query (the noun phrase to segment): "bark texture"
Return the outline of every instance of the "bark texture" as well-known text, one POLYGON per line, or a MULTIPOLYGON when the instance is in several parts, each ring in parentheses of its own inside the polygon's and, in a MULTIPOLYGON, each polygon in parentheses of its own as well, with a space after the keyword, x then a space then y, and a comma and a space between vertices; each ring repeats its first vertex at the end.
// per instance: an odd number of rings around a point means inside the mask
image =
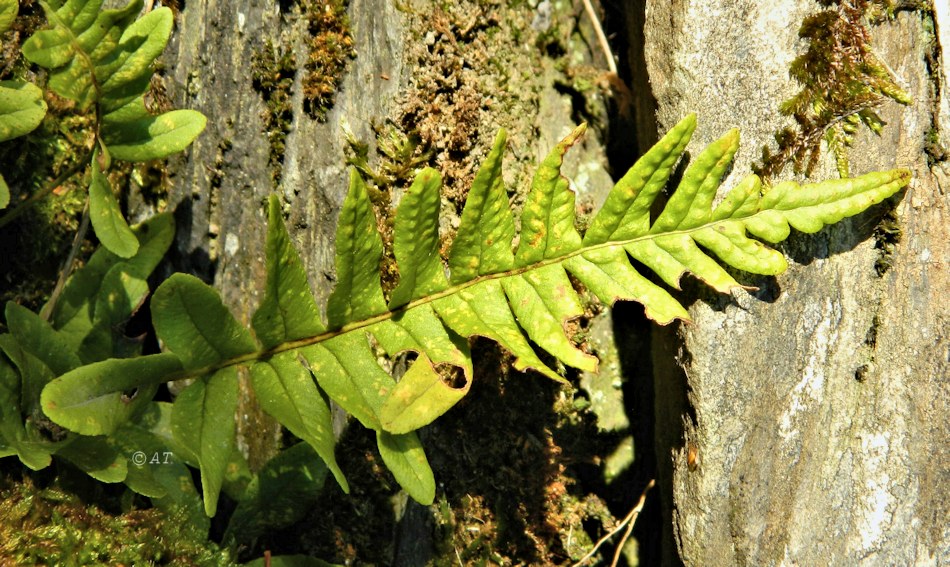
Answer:
MULTIPOLYGON (((606 105, 595 59, 601 57, 588 21, 582 21, 568 3, 458 2, 351 0, 347 9, 357 57, 350 61, 330 111, 322 122, 307 115, 302 92, 305 69, 297 69, 288 110, 293 118, 279 156, 279 185, 271 179, 274 147, 268 140, 268 99, 252 82, 253 70, 271 43, 302 61, 306 59, 310 32, 298 16, 302 3, 267 0, 189 0, 178 16, 166 85, 178 106, 199 109, 209 117, 207 130, 172 168, 176 185, 171 200, 179 224, 172 269, 197 273, 218 288, 237 318, 247 323, 259 301, 264 283, 265 198, 275 189, 283 196, 289 231, 303 257, 318 303, 324 304, 334 284, 334 240, 336 220, 348 187, 347 143, 340 124, 347 123, 358 141, 369 143, 370 167, 379 168, 383 160, 376 152, 376 134, 396 130, 417 135, 435 151, 430 161, 446 178, 442 228, 449 235, 458 225, 458 214, 474 173, 500 126, 507 128, 509 143, 505 176, 515 204, 521 201, 538 161, 581 120, 594 121, 584 141, 570 152, 565 170, 572 172, 579 203, 599 205, 612 184, 607 168, 604 145, 606 105), (574 76, 553 64, 566 48, 574 76)), ((387 496, 367 495, 360 486, 352 497, 353 519, 340 510, 322 509, 312 523, 329 523, 339 546, 337 560, 398 565, 421 565, 434 556, 434 511, 411 503, 392 507, 387 496), (381 500, 388 510, 374 508, 381 500)), ((255 407, 252 393, 245 387, 239 434, 252 468, 260 467, 279 447, 279 426, 255 407)), ((454 482, 445 476, 463 456, 430 456, 439 484, 454 482)), ((486 543, 457 541, 449 544, 477 558, 486 543)), ((548 436, 541 422, 524 430, 527 435, 548 436)), ((500 489, 546 491, 546 486, 524 487, 520 483, 500 489)), ((548 543, 538 540, 535 557, 546 557, 548 543)), ((580 531, 582 516, 562 514, 560 521, 574 521, 580 531)), ((331 559, 320 543, 312 545, 314 554, 331 559)), ((528 517, 536 511, 523 503, 516 513, 528 517)), ((458 530, 472 521, 467 510, 458 530)), ((614 380, 607 378, 607 391, 615 392, 614 380)), ((360 450, 354 461, 372 459, 360 450)), ((497 506, 515 510, 507 500, 497 506)), ((398 202, 398 182, 391 197, 398 202)))
MULTIPOLYGON (((811 236, 795 235, 783 247, 792 264, 788 272, 774 279, 744 279, 759 291, 722 296, 705 294, 689 308, 693 323, 654 332, 658 462, 672 520, 664 562, 691 565, 940 565, 950 561, 950 423, 946 417, 950 402, 950 239, 947 163, 927 155, 924 145, 932 128, 947 140, 947 87, 940 51, 929 16, 902 11, 895 21, 873 28, 873 46, 915 101, 907 107, 887 103, 880 112, 888 124, 879 138, 863 131, 850 153, 852 174, 903 166, 912 170, 915 178, 903 198, 811 236), (887 207, 894 207, 902 233, 887 272, 878 276, 874 266, 881 254, 871 232, 887 207), (686 464, 691 451, 698 467, 686 464)), ((750 1, 660 0, 646 3, 645 58, 662 132, 690 111, 698 114, 699 126, 688 151, 694 153, 733 127, 741 128, 743 143, 725 188, 734 186, 785 122, 777 106, 799 89, 788 77, 788 64, 805 47, 796 35, 803 16, 820 9, 814 1, 790 0, 766 4, 750 1)), ((829 157, 813 176, 820 179, 837 176, 829 157)))

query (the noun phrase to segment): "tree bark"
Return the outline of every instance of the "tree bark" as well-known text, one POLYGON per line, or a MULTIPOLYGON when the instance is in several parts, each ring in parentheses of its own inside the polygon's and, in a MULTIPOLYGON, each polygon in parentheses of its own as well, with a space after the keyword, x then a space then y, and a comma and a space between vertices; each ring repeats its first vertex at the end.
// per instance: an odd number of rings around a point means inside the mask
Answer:
MULTIPOLYGON (((323 305, 333 287, 336 220, 348 187, 347 142, 340 124, 348 124, 357 140, 369 144, 370 167, 379 168, 384 160, 376 152, 376 134, 391 128, 404 135, 415 134, 434 152, 428 163, 440 169, 445 180, 442 227, 446 235, 456 228, 465 192, 500 126, 508 131, 505 179, 516 204, 523 198, 536 165, 580 120, 594 121, 584 140, 568 154, 565 171, 571 173, 580 204, 600 204, 612 184, 605 155, 606 105, 601 84, 602 56, 588 22, 567 3, 537 5, 466 1, 447 4, 433 1, 351 0, 347 7, 356 56, 349 64, 325 120, 315 120, 305 112, 302 85, 306 69, 297 68, 288 111, 293 117, 279 156, 279 184, 274 184, 269 163, 276 149, 268 143, 266 113, 270 111, 265 95, 254 88, 251 73, 270 41, 300 62, 307 59, 309 31, 299 16, 301 2, 278 2, 274 0, 189 0, 178 16, 166 82, 177 106, 199 109, 209 117, 208 128, 182 159, 170 165, 176 184, 170 199, 178 224, 172 269, 196 273, 214 284, 238 319, 248 324, 264 286, 265 198, 275 190, 284 198, 288 229, 303 259, 318 303, 323 305), (588 75, 566 76, 544 49, 567 50, 574 68, 588 75), (572 83, 580 77, 593 85, 582 95, 572 83)), ((385 564, 420 565, 433 554, 433 510, 411 504, 395 507, 399 526, 387 534, 359 534, 377 549, 361 549, 357 540, 343 542, 356 550, 355 561, 381 561, 385 564)), ((279 448, 279 427, 256 407, 246 385, 239 415, 241 444, 254 470, 279 448)), ((453 481, 440 473, 448 456, 430 455, 439 484, 453 481)), ((353 506, 364 514, 373 503, 366 500, 353 506)), ((608 391, 620 379, 604 378, 608 391)), ((391 197, 397 202, 401 187, 396 183, 391 197)), ((339 525, 340 534, 354 527, 339 525)), ((537 375, 518 379, 541 380, 537 375)))
MULTIPOLYGON (((926 153, 924 144, 933 131, 948 136, 945 63, 946 31, 936 42, 931 19, 921 12, 900 12, 895 20, 873 28, 873 46, 914 99, 909 107, 888 103, 880 111, 888 124, 879 138, 862 131, 850 153, 852 174, 897 167, 911 168, 915 178, 902 198, 811 236, 795 235, 782 248, 792 262, 787 274, 743 281, 760 289, 721 297, 706 293, 689 308, 693 323, 657 330, 654 335, 658 460, 670 518, 664 564, 709 565, 938 565, 950 560, 950 448, 950 306, 945 297, 950 285, 950 224, 948 220, 948 163, 926 153), (894 208, 902 234, 886 272, 879 276, 874 267, 882 252, 872 239, 873 228, 887 208, 894 208)), ((688 151, 694 154, 733 126, 741 128, 743 143, 725 188, 734 187, 778 129, 786 125, 777 108, 799 88, 788 76, 788 64, 805 47, 796 36, 802 17, 821 8, 813 1, 787 0, 767 5, 752 1, 660 0, 646 3, 645 59, 662 132, 690 111, 698 113, 699 125, 688 151)), ((819 179, 837 176, 829 158, 813 176, 819 179)), ((938 31, 950 26, 945 10, 937 13, 938 31)))

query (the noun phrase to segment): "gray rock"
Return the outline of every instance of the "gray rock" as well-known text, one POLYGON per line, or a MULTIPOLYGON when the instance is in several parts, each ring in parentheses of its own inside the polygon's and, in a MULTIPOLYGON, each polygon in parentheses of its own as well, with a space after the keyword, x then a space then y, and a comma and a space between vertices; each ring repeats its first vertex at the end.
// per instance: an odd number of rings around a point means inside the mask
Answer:
MULTIPOLYGON (((933 97, 948 91, 923 63, 933 45, 919 12, 901 12, 896 21, 874 28, 874 46, 915 99, 909 108, 887 103, 880 112, 888 123, 881 138, 861 134, 850 154, 852 174, 896 167, 911 168, 915 179, 895 209, 903 234, 888 271, 880 278, 873 267, 879 254, 870 235, 883 207, 811 236, 795 235, 783 248, 792 261, 789 271, 777 278, 748 281, 761 291, 724 297, 708 293, 689 308, 694 323, 654 333, 657 398, 657 440, 662 483, 673 495, 665 506, 672 519, 665 562, 675 563, 676 549, 686 565, 938 565, 950 560, 950 470, 947 466, 950 426, 945 414, 950 406, 950 306, 944 297, 950 286, 946 163, 929 164, 922 143, 944 101, 933 97), (699 450, 695 471, 686 464, 688 444, 699 450)), ((700 123, 689 150, 693 154, 733 126, 741 128, 743 144, 724 189, 735 185, 784 121, 776 110, 798 88, 787 75, 788 64, 804 47, 796 36, 800 20, 819 7, 813 2, 790 0, 767 5, 749 1, 684 0, 647 3, 645 57, 662 132, 689 111, 697 112, 700 123)), ((827 158, 813 177, 818 179, 837 176, 827 158)))

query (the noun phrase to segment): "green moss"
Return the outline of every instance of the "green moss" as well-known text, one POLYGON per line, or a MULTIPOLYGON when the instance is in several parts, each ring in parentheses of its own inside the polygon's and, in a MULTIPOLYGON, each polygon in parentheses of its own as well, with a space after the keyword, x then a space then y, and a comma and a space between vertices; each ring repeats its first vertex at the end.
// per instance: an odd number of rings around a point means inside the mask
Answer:
POLYGON ((263 117, 265 131, 270 147, 269 165, 275 186, 280 182, 281 172, 287 137, 294 118, 292 98, 295 78, 300 68, 304 111, 313 119, 325 121, 349 61, 355 54, 344 0, 299 0, 300 17, 305 20, 307 33, 307 51, 303 63, 295 56, 291 45, 278 45, 268 38, 254 59, 252 78, 254 88, 261 93, 265 106, 263 117))
POLYGON ((798 93, 780 106, 781 114, 794 118, 797 127, 784 129, 775 135, 778 149, 774 154, 768 146, 763 148, 762 164, 753 167, 755 171, 766 180, 779 174, 790 161, 797 173, 811 174, 819 161, 822 140, 835 157, 839 174, 843 177, 848 176, 847 149, 853 144, 854 136, 861 124, 878 135, 886 124, 874 110, 889 99, 906 105, 911 102, 910 96, 898 86, 886 65, 872 51, 868 22, 878 23, 894 16, 895 4, 889 0, 857 0, 849 3, 838 0, 818 0, 825 9, 804 19, 798 35, 809 43, 808 49, 791 63, 789 74, 803 87, 798 93))
POLYGON ((296 67, 295 59, 290 51, 283 51, 268 38, 263 48, 257 55, 251 71, 253 87, 261 93, 265 106, 262 116, 270 150, 268 163, 275 186, 279 184, 287 136, 293 122, 293 111, 291 99, 296 67))
POLYGON ((323 121, 333 102, 334 94, 338 89, 348 61, 356 56, 346 9, 348 2, 344 0, 302 0, 301 5, 302 16, 307 20, 309 35, 308 52, 303 79, 304 110, 313 118, 323 121))
POLYGON ((932 163, 947 161, 948 157, 948 153, 941 141, 940 132, 939 128, 935 126, 931 126, 927 133, 925 140, 924 150, 928 157, 928 160, 932 163))
POLYGON ((0 564, 24 566, 39 565, 146 565, 193 566, 233 565, 226 552, 205 541, 201 534, 190 532, 189 523, 177 518, 166 518, 156 509, 134 510, 116 516, 96 506, 84 503, 78 497, 55 486, 43 489, 36 487, 28 477, 20 482, 4 481, 0 489, 0 564))

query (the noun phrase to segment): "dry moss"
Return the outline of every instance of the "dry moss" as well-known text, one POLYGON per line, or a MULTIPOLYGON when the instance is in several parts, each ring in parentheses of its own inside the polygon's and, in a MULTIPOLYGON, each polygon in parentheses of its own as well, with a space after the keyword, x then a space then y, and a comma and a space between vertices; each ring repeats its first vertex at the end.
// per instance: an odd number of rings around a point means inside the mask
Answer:
POLYGON ((539 33, 531 26, 534 10, 525 3, 511 8, 506 1, 490 0, 443 3, 439 7, 411 4, 408 26, 418 36, 407 42, 406 62, 415 72, 392 120, 404 130, 417 132, 424 146, 432 149, 432 165, 440 171, 445 182, 443 223, 442 230, 448 244, 454 235, 460 211, 478 166, 487 154, 497 131, 503 127, 508 131, 509 150, 506 154, 505 180, 517 202, 518 188, 527 189, 536 155, 532 142, 537 134, 534 120, 538 113, 545 53, 534 47, 539 33), (521 46, 523 51, 513 50, 511 46, 521 46))

